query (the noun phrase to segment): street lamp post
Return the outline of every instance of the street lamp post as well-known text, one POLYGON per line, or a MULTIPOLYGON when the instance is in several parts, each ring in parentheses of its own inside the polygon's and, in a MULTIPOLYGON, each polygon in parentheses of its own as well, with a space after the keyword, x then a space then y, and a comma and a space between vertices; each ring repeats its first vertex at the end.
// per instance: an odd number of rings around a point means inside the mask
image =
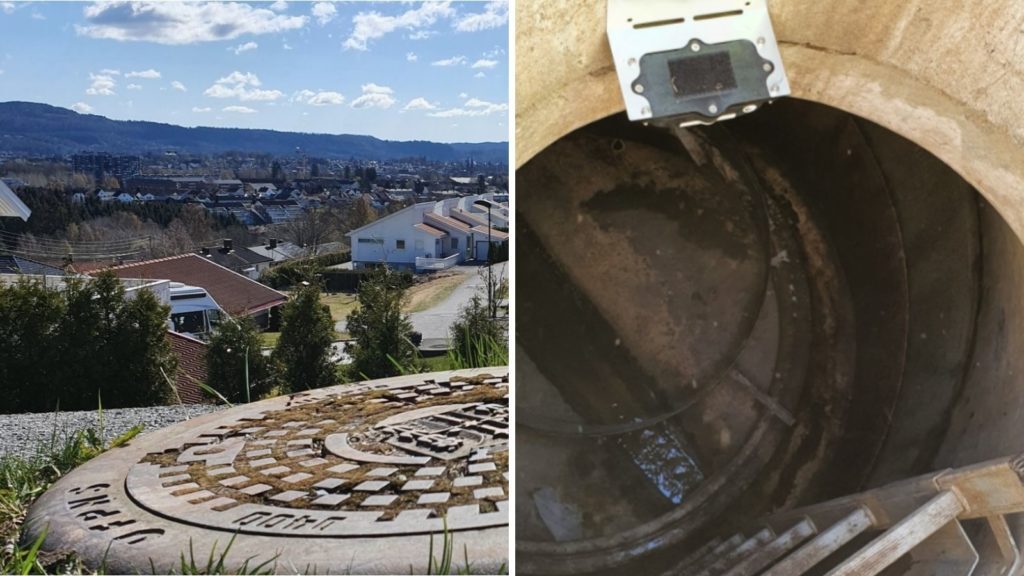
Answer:
POLYGON ((487 291, 488 303, 488 310, 493 320, 496 316, 496 311, 492 300, 494 289, 492 275, 492 256, 491 252, 492 248, 491 237, 491 214, 492 204, 482 199, 474 201, 474 205, 486 207, 488 216, 488 230, 487 253, 488 275, 487 291))

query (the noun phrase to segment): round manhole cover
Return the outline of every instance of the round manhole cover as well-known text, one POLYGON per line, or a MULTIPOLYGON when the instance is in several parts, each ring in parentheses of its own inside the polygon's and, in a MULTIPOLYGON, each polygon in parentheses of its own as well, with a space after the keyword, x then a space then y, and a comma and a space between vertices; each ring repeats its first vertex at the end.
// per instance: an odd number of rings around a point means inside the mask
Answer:
POLYGON ((74 550, 93 568, 105 562, 108 572, 166 571, 180 566, 182 553, 203 563, 213 549, 218 556, 230 545, 226 565, 228 570, 272 560, 277 570, 340 573, 402 573, 426 571, 431 554, 440 558, 445 531, 454 539, 455 550, 465 550, 475 571, 495 571, 508 561, 508 375, 506 367, 411 376, 324 389, 277 398, 205 416, 148 435, 89 462, 54 485, 29 512, 27 539, 47 531, 46 550, 74 550))

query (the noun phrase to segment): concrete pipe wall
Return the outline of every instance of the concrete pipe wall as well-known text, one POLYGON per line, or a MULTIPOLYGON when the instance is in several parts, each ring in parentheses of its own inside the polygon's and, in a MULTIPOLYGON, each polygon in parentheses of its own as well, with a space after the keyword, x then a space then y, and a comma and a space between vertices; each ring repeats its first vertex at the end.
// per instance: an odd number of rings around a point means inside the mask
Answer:
MULTIPOLYGON (((1024 17, 1024 4, 1008 1, 954 3, 773 0, 770 5, 794 97, 725 127, 768 188, 793 188, 793 196, 810 207, 799 229, 813 296, 819 285, 818 316, 823 302, 832 301, 834 314, 820 330, 833 332, 828 343, 809 346, 813 374, 815 355, 827 351, 831 382, 816 398, 812 378, 792 405, 798 432, 778 431, 770 460, 746 469, 747 496, 716 500, 708 495, 703 512, 652 534, 652 549, 688 539, 696 527, 705 538, 720 520, 724 525, 771 508, 803 504, 949 466, 960 466, 1024 451, 1024 255, 1024 17), (822 408, 821 394, 848 399, 843 416, 822 408), (833 419, 835 441, 806 442, 806 437, 827 436, 833 419), (817 233, 825 250, 814 255, 817 233)), ((605 34, 605 2, 522 0, 516 6, 517 61, 516 132, 518 210, 558 260, 554 234, 576 235, 570 219, 545 224, 543 215, 562 213, 550 197, 561 193, 558 184, 539 191, 561 168, 580 175, 609 174, 607 157, 587 168, 579 150, 608 148, 599 139, 621 135, 633 147, 620 115, 623 106, 605 34)), ((529 543, 519 546, 520 566, 537 573, 616 572, 650 552, 607 538, 618 549, 603 557, 583 554, 584 545, 548 546, 529 543)), ((713 150, 723 141, 714 130, 697 129, 694 137, 713 150)), ((587 270, 563 258, 568 278, 587 284, 587 270)), ((584 286, 601 309, 601 292, 584 286)), ((677 557, 678 547, 653 557, 677 557)))

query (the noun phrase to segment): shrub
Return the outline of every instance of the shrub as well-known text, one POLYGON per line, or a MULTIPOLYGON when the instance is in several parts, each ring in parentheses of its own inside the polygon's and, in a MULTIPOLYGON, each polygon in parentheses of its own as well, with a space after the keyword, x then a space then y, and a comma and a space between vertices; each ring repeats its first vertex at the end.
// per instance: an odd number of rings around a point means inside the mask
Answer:
POLYGON ((451 327, 451 357, 458 368, 480 367, 505 364, 508 359, 508 350, 503 326, 489 314, 487 305, 479 295, 474 295, 471 299, 460 311, 459 316, 451 327))
POLYGON ((4 398, 2 410, 12 412, 52 410, 59 405, 63 409, 89 409, 94 407, 100 394, 111 407, 146 406, 165 402, 173 393, 167 379, 173 378, 177 363, 165 333, 169 308, 160 304, 151 292, 142 290, 129 297, 116 277, 106 272, 91 281, 69 279, 66 290, 60 291, 28 281, 0 288, 0 392, 4 398))

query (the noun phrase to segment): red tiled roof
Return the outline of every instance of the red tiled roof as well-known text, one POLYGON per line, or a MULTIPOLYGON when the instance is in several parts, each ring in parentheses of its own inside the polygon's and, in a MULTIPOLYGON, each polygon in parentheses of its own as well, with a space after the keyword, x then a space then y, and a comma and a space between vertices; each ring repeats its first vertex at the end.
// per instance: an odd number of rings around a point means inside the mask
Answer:
POLYGON ((231 316, 248 315, 282 304, 288 300, 286 295, 210 261, 197 254, 185 254, 176 256, 128 264, 107 268, 121 278, 162 280, 169 280, 206 289, 218 304, 231 316))
POLYGON ((205 383, 207 378, 206 361, 206 353, 207 345, 201 341, 168 330, 167 335, 174 353, 178 359, 178 366, 175 378, 177 391, 182 403, 191 404, 207 403, 211 401, 202 392, 198 384, 205 383))

